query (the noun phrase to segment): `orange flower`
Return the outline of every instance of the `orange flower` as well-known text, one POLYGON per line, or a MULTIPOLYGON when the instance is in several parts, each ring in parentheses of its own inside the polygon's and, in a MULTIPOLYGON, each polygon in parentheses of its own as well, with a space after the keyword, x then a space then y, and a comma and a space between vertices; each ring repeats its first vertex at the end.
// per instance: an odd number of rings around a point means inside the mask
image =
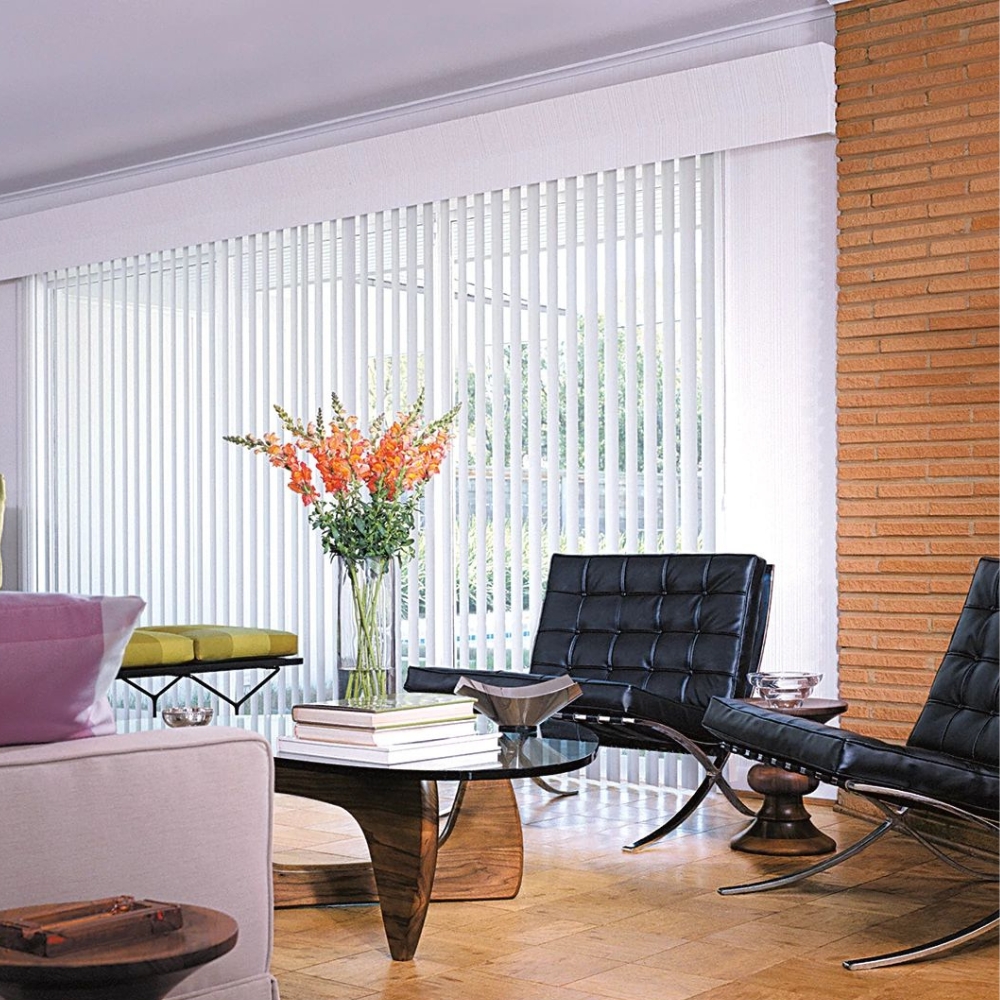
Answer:
POLYGON ((371 439, 360 432, 357 417, 346 413, 336 394, 331 397, 333 416, 327 425, 320 410, 315 421, 304 424, 276 404, 274 408, 293 441, 282 443, 276 434, 229 436, 225 439, 267 457, 270 463, 289 472, 288 488, 300 496, 305 506, 315 505, 309 519, 324 532, 324 550, 354 558, 359 554, 370 556, 371 538, 390 539, 387 556, 412 551, 413 517, 425 483, 439 472, 451 441, 450 429, 459 408, 422 427, 420 423, 423 400, 422 392, 410 407, 387 426, 383 415, 371 424, 371 439), (365 528, 366 517, 379 525, 379 531, 371 536, 365 528), (315 471, 322 483, 322 494, 312 478, 315 471), (387 522, 395 525, 387 536, 385 529, 387 522), (331 513, 342 522, 328 520, 331 513), (325 502, 323 493, 333 498, 325 502))

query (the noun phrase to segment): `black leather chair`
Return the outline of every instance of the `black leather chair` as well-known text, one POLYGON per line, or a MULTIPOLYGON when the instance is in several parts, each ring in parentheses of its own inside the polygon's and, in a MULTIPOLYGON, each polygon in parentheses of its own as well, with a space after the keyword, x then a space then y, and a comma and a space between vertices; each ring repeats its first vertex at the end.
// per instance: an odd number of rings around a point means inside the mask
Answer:
MULTIPOLYGON (((570 675, 584 692, 542 730, 555 732, 560 718, 585 723, 605 746, 690 753, 705 769, 705 779, 673 817, 651 833, 624 848, 633 851, 671 832, 693 812, 715 786, 744 814, 753 815, 724 780, 721 770, 729 753, 700 723, 712 695, 743 697, 749 695, 748 673, 757 669, 763 645, 770 599, 772 568, 757 556, 726 554, 613 555, 558 555, 553 556, 528 672, 477 672, 474 676, 494 684, 529 684, 557 675, 570 675)), ((451 692, 462 672, 454 668, 410 667, 405 684, 406 691, 451 692)))
MULTIPOLYGON (((944 861, 975 877, 997 882, 997 873, 970 869, 928 839, 910 820, 925 810, 947 817, 958 817, 986 830, 994 844, 1000 831, 1000 786, 998 779, 999 724, 998 719, 998 560, 986 557, 980 561, 945 656, 934 678, 927 701, 904 747, 869 737, 725 699, 713 699, 703 723, 723 745, 754 759, 810 775, 845 788, 874 804, 885 817, 882 823, 851 846, 803 870, 761 882, 719 889, 722 894, 750 893, 790 885, 850 858, 892 830, 913 837, 944 861)), ((941 953, 989 932, 1000 925, 999 910, 961 930, 934 941, 894 953, 844 962, 848 969, 877 968, 941 953)))

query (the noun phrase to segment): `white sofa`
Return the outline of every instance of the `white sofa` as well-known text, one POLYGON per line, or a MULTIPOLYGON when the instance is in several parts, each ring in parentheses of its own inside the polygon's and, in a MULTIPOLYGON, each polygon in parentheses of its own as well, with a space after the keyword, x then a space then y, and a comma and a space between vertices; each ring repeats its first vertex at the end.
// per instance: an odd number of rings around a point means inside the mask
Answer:
POLYGON ((278 1000, 278 987, 269 971, 273 924, 271 868, 273 767, 269 744, 259 735, 235 729, 214 727, 146 732, 0 749, 0 909, 32 904, 100 898, 119 894, 207 906, 229 913, 239 923, 239 939, 233 951, 191 973, 167 995, 172 1000, 195 997, 216 1000, 278 1000))

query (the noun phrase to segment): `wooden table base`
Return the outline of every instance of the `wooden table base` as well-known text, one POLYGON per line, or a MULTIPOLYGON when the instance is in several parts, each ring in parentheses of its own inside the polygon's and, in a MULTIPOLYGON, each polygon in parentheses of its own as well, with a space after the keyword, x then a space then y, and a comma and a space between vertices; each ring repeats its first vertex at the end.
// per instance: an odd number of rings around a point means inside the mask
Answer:
POLYGON ((464 782, 460 787, 446 830, 439 838, 438 791, 435 781, 418 781, 404 775, 366 771, 356 775, 320 766, 314 769, 277 768, 276 791, 342 806, 358 822, 369 848, 371 862, 318 865, 274 865, 275 906, 282 907, 378 901, 392 958, 402 962, 413 958, 431 900, 511 899, 519 891, 523 867, 523 847, 519 813, 511 784, 506 780, 464 782))
POLYGON ((802 856, 829 853, 836 849, 835 841, 814 826, 803 804, 803 797, 815 791, 820 782, 808 776, 767 765, 758 764, 750 768, 747 777, 750 787, 764 796, 763 803, 752 825, 731 840, 731 848, 752 853, 783 856, 802 856))
MULTIPOLYGON (((814 827, 802 798, 818 789, 819 781, 807 775, 766 764, 755 764, 748 772, 747 779, 751 788, 765 797, 755 820, 747 829, 731 840, 731 848, 746 852, 778 856, 806 856, 830 853, 836 849, 835 841, 814 827)), ((838 699, 820 699, 808 698, 796 705, 784 706, 775 705, 758 698, 744 699, 747 703, 786 715, 824 723, 847 710, 847 703, 838 699)))
MULTIPOLYGON (((0 948, 0 997, 4 1000, 158 1000, 198 967, 230 951, 238 939, 238 926, 233 918, 216 910, 181 903, 185 923, 180 930, 114 945, 110 944, 50 958, 0 948)), ((3 917, 23 917, 31 908, 3 911, 3 917)))

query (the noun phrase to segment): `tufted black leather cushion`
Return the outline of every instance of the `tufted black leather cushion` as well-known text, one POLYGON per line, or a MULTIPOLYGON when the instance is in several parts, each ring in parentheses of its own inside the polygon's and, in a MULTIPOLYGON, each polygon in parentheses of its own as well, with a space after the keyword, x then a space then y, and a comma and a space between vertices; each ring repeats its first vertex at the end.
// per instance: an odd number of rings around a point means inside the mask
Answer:
MULTIPOLYGON (((656 719, 666 710, 678 715, 671 724, 685 732, 699 731, 702 714, 713 696, 742 696, 749 693, 745 674, 755 666, 763 639, 761 596, 766 567, 764 561, 753 555, 673 554, 665 555, 554 555, 532 654, 530 672, 542 675, 568 672, 577 680, 612 681, 635 689, 633 711, 646 693, 650 702, 661 704, 656 719)), ((620 708, 630 715, 629 705, 620 708)))
MULTIPOLYGON (((770 592, 770 568, 758 556, 723 554, 612 555, 558 555, 553 556, 528 673, 494 672, 478 675, 491 683, 524 684, 567 673, 580 683, 584 692, 566 711, 625 717, 661 722, 702 743, 716 744, 700 723, 712 695, 748 695, 747 673, 757 667, 763 643, 770 592)), ((605 745, 664 749, 664 735, 635 725, 593 725, 605 745)), ((411 691, 452 691, 458 672, 447 668, 410 668, 405 688, 411 691)))
POLYGON ((1000 666, 997 661, 1000 642, 1000 614, 998 610, 998 581, 1000 561, 984 557, 979 564, 944 658, 933 681, 927 701, 907 741, 908 746, 934 750, 997 767, 1000 754, 1000 721, 997 716, 1000 690, 1000 666))
POLYGON ((901 746, 730 699, 714 699, 706 712, 703 725, 724 743, 758 759, 810 773, 840 785, 852 780, 915 793, 965 808, 978 815, 995 818, 1000 810, 1000 780, 998 776, 998 634, 998 560, 986 557, 980 561, 947 652, 934 681, 927 702, 905 746, 901 746))
POLYGON ((1000 785, 996 768, 929 749, 889 744, 874 738, 729 699, 714 699, 705 715, 704 725, 726 744, 755 759, 815 775, 831 783, 842 785, 851 780, 912 792, 962 807, 978 815, 993 817, 997 816, 1000 785))

